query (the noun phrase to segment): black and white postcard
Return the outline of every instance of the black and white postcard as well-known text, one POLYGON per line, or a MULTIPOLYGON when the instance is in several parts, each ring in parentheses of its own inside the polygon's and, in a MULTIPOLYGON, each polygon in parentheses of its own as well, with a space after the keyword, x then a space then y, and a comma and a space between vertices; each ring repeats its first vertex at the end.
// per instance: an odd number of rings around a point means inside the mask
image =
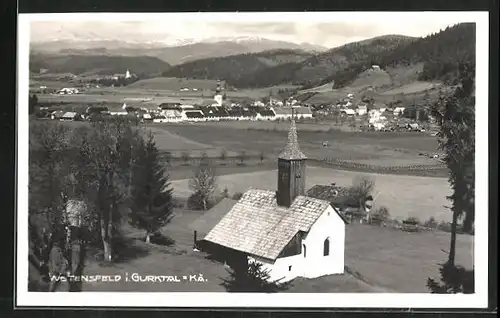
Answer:
POLYGON ((18 141, 16 282, 17 306, 207 307, 410 308, 487 308, 488 269, 488 12, 270 12, 266 13, 126 13, 20 14, 18 29, 18 141))

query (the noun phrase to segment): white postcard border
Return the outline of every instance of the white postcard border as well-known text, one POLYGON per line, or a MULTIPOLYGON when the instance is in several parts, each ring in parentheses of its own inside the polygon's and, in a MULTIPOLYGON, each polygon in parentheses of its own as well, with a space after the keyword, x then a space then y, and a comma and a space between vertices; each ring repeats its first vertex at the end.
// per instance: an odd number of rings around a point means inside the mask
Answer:
POLYGON ((18 75, 17 140, 18 144, 17 157, 17 241, 15 265, 17 269, 16 302, 15 306, 56 307, 104 306, 109 307, 231 307, 332 308, 336 307, 349 308, 363 307, 384 308, 486 308, 488 304, 488 118, 488 89, 489 17, 488 12, 332 12, 260 13, 140 13, 105 13, 19 14, 18 19, 18 75), (459 294, 367 293, 359 293, 354 296, 352 293, 279 293, 275 294, 215 293, 158 293, 106 292, 56 293, 28 292, 28 256, 29 251, 28 236, 28 135, 29 57, 30 21, 79 20, 128 20, 167 19, 184 18, 188 15, 192 18, 210 20, 227 20, 229 16, 240 21, 282 21, 299 19, 304 20, 345 21, 374 19, 385 21, 392 19, 403 20, 409 17, 421 18, 423 23, 430 18, 440 19, 451 16, 459 21, 476 23, 476 106, 476 201, 476 212, 474 245, 475 277, 475 293, 469 295, 459 294))

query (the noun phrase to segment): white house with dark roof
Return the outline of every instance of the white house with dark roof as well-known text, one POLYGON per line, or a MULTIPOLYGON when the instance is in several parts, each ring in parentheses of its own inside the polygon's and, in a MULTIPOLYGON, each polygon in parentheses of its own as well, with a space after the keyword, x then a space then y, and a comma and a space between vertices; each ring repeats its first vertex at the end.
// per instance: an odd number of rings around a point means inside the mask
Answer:
POLYGON ((326 275, 342 274, 344 270, 345 220, 336 208, 332 207, 329 201, 313 198, 305 195, 306 157, 299 148, 295 123, 292 119, 285 150, 278 156, 278 191, 254 189, 248 189, 201 241, 205 243, 244 255, 246 262, 256 261, 262 264, 264 269, 269 270, 270 280, 290 281, 298 277, 313 278, 326 275))

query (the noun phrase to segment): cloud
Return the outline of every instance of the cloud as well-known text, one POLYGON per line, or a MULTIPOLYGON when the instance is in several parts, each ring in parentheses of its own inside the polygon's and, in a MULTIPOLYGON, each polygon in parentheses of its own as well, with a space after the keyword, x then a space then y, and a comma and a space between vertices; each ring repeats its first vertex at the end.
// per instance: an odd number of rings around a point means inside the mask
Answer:
POLYGON ((257 34, 261 33, 262 34, 287 35, 294 35, 296 32, 296 27, 294 22, 268 22, 246 23, 222 22, 214 22, 210 26, 221 31, 230 30, 231 33, 257 34))
POLYGON ((317 31, 325 35, 332 36, 339 36, 347 38, 352 37, 372 37, 380 35, 380 26, 372 23, 361 24, 357 23, 339 22, 334 22, 330 23, 318 23, 316 26, 317 31))

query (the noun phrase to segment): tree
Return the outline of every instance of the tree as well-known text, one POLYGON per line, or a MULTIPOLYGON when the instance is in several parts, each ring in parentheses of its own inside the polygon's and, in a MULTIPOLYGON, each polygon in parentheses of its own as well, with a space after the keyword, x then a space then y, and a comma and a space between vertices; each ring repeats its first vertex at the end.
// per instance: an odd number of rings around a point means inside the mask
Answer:
POLYGON ((49 275, 50 253, 60 232, 64 232, 64 185, 63 181, 68 170, 67 154, 70 146, 67 137, 69 130, 64 126, 58 123, 37 123, 30 126, 29 151, 30 151, 29 170, 29 224, 30 228, 29 237, 31 250, 30 255, 42 281, 49 282, 49 275))
POLYGON ((223 148, 220 153, 219 158, 221 160, 221 164, 224 164, 224 162, 227 158, 227 151, 223 148))
MULTIPOLYGON (((71 140, 73 136, 67 128, 59 124, 46 123, 33 126, 30 130, 30 149, 29 218, 30 262, 41 278, 42 284, 50 281, 48 274, 57 272, 64 275, 68 272, 73 275, 78 276, 83 273, 86 247, 88 243, 87 233, 93 230, 92 216, 80 185, 84 182, 79 179, 80 175, 74 172, 80 171, 79 167, 75 164, 71 140)), ((69 280, 69 291, 81 291, 81 283, 69 280)), ((52 284, 48 289, 55 292, 58 284, 52 284)), ((38 281, 37 288, 41 287, 38 281)), ((77 128, 76 132, 81 133, 77 128)))
POLYGON ((216 173, 215 169, 211 163, 208 159, 202 157, 202 159, 196 168, 192 177, 189 181, 189 186, 193 193, 188 200, 188 206, 191 208, 207 210, 209 206, 210 201, 217 186, 217 182, 216 173))
POLYGON ((30 115, 34 113, 35 112, 35 108, 38 104, 38 98, 36 94, 34 94, 29 96, 29 113, 30 115))
POLYGON ((441 129, 438 133, 439 143, 439 148, 445 152, 444 160, 450 173, 449 182, 453 190, 453 194, 447 198, 452 201, 452 232, 449 261, 454 265, 454 259, 456 235, 456 226, 459 218, 463 218, 464 231, 469 231, 472 227, 474 219, 474 186, 475 142, 475 99, 472 95, 474 88, 474 75, 475 71, 472 65, 461 65, 461 83, 452 96, 448 97, 441 96, 438 102, 433 106, 432 113, 441 129))
POLYGON ((246 160, 247 156, 245 151, 241 151, 238 155, 238 159, 240 160, 240 164, 239 162, 240 165, 244 165, 244 161, 246 160))
POLYGON ((128 200, 128 189, 127 185, 129 178, 129 173, 122 173, 128 169, 123 166, 128 160, 127 154, 130 150, 128 146, 131 141, 126 141, 129 135, 126 132, 131 124, 127 121, 122 119, 112 119, 94 123, 91 132, 82 137, 79 147, 79 156, 80 172, 86 175, 85 179, 90 181, 90 189, 93 193, 92 200, 94 207, 95 217, 100 226, 100 237, 104 251, 104 257, 106 261, 112 261, 113 251, 112 247, 113 237, 121 218, 121 214, 119 210, 120 205, 128 200))
POLYGON ((162 164, 159 152, 155 143, 154 136, 150 131, 146 141, 141 141, 134 154, 135 158, 134 164, 132 168, 132 191, 131 196, 132 209, 130 221, 133 226, 146 230, 146 242, 150 242, 150 236, 168 222, 173 210, 172 190, 168 175, 164 165, 162 164))
POLYGON ((432 292, 454 293, 466 290, 470 291, 466 285, 473 284, 473 271, 469 273, 455 265, 455 259, 457 224, 459 219, 463 218, 463 231, 471 232, 474 222, 474 201, 475 128, 475 99, 473 95, 474 87, 475 64, 463 63, 459 65, 460 79, 460 84, 451 96, 440 96, 438 102, 434 104, 431 111, 440 128, 438 133, 439 143, 439 148, 445 152, 444 160, 449 170, 449 182, 454 193, 446 198, 452 201, 452 216, 450 246, 447 262, 441 265, 441 284, 434 279, 428 278, 427 285, 432 292))
POLYGON ((190 153, 186 151, 183 151, 181 154, 181 159, 183 160, 183 164, 186 165, 190 164, 189 163, 190 155, 190 153))
POLYGON ((262 150, 259 154, 259 158, 262 164, 263 160, 264 162, 265 156, 265 155, 263 151, 262 150))
POLYGON ((231 276, 227 279, 223 279, 222 285, 230 292, 252 292, 273 293, 286 290, 290 287, 290 282, 285 282, 281 283, 280 280, 272 281, 270 279, 270 271, 263 269, 261 263, 255 262, 250 262, 247 267, 243 266, 241 268, 237 267, 228 271, 231 276))
POLYGON ((367 198, 371 195, 374 189, 375 185, 375 181, 365 176, 358 176, 353 179, 353 183, 349 190, 349 196, 358 202, 360 207, 364 207, 364 203, 367 198))

